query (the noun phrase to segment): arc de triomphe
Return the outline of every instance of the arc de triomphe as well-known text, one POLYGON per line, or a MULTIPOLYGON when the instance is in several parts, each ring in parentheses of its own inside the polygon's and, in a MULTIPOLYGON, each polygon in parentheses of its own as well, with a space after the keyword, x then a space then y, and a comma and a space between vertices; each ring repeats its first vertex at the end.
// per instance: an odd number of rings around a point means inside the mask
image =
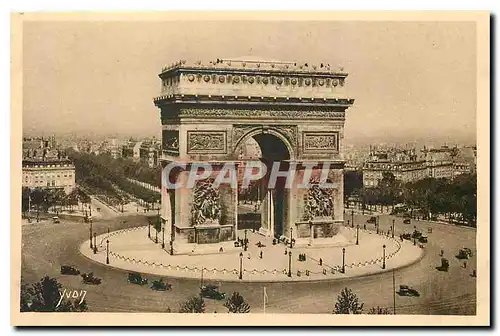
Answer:
MULTIPOLYGON (((215 174, 226 161, 239 165, 237 150, 248 138, 255 138, 261 149, 263 162, 268 163, 279 161, 283 167, 295 169, 294 179, 302 179, 305 167, 311 167, 312 162, 321 162, 313 170, 318 173, 326 162, 329 166, 328 179, 338 187, 324 191, 316 185, 308 189, 297 189, 294 182, 291 189, 284 188, 282 183, 266 190, 261 207, 262 217, 260 232, 268 236, 293 238, 298 245, 332 238, 343 221, 343 174, 342 143, 346 110, 355 102, 345 92, 346 73, 323 64, 316 66, 289 62, 235 60, 225 59, 204 64, 200 62, 190 63, 183 61, 165 67, 159 75, 161 82, 161 95, 154 99, 154 104, 161 110, 162 136, 162 167, 172 162, 190 165, 199 162, 210 162, 215 174), (318 197, 331 205, 318 212, 318 197)), ((168 189, 162 185, 162 218, 166 235, 177 253, 205 244, 231 246, 237 237, 238 221, 237 200, 239 192, 228 184, 213 190, 200 180, 194 188, 168 189), (197 214, 207 201, 217 208, 217 218, 206 218, 197 214)), ((186 182, 188 170, 171 170, 170 181, 186 182)))

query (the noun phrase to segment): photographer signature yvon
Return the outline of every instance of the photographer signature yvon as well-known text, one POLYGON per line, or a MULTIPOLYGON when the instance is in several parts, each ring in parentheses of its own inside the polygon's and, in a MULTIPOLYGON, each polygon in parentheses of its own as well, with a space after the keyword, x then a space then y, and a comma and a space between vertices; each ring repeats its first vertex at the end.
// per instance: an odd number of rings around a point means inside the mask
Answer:
POLYGON ((79 303, 77 304, 82 304, 86 296, 87 292, 86 290, 70 290, 64 289, 61 291, 59 291, 60 295, 60 297, 58 302, 56 308, 60 306, 64 298, 71 299, 80 299, 79 303))

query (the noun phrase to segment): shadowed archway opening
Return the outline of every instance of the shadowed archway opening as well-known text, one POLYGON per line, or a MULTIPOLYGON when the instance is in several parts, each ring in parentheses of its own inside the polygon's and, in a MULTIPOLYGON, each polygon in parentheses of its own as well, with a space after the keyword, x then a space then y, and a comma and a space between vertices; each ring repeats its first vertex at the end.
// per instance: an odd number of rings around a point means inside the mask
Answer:
MULTIPOLYGON (((285 234, 284 230, 286 217, 288 194, 285 188, 286 179, 282 177, 278 179, 274 188, 269 188, 268 184, 273 165, 278 164, 280 171, 288 170, 290 160, 292 156, 285 140, 274 134, 270 133, 261 133, 249 136, 240 143, 236 150, 238 156, 238 160, 242 162, 242 168, 245 162, 260 160, 267 168, 266 175, 259 180, 254 181, 246 188, 242 188, 240 179, 238 194, 238 229, 244 229, 259 230, 264 233, 271 235, 277 238, 285 234)), ((240 172, 239 177, 243 177, 243 172, 240 172)))

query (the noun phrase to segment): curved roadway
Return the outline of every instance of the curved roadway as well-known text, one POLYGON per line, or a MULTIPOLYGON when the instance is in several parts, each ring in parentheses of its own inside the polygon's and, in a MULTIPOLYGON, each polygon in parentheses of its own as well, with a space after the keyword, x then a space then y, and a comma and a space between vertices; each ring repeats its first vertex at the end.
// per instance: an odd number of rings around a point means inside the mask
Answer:
MULTIPOLYGON (((86 289, 89 310, 96 312, 165 312, 169 308, 176 312, 180 303, 190 296, 197 295, 201 279, 167 279, 173 286, 173 291, 157 292, 147 287, 127 283, 127 271, 110 268, 92 261, 81 255, 78 250, 82 241, 88 239, 89 225, 81 222, 66 222, 57 224, 45 223, 22 225, 22 277, 24 282, 32 283, 47 275, 54 277, 67 289, 86 289), (79 276, 61 275, 59 271, 62 264, 73 264, 83 272, 92 271, 104 280, 100 286, 83 285, 79 276)), ((396 218, 396 235, 403 231, 412 231, 414 225, 422 229, 429 239, 424 257, 416 263, 395 272, 396 289, 402 284, 406 284, 420 291, 420 297, 401 297, 396 294, 396 314, 475 314, 476 300, 476 279, 470 275, 475 265, 475 230, 443 224, 420 221, 405 225, 400 218, 396 218), (474 257, 468 261, 467 268, 454 256, 462 246, 472 248, 474 257), (440 272, 434 268, 440 264, 440 253, 441 248, 450 262, 449 272, 440 272), (428 226, 433 228, 433 233, 426 234, 428 226)), ((312 282, 290 283, 241 283, 229 282, 220 284, 222 292, 240 291, 255 313, 263 311, 263 287, 266 287, 267 297, 266 313, 331 313, 338 294, 345 286, 351 288, 364 304, 366 311, 375 306, 393 308, 393 272, 388 272, 352 279, 312 282)), ((110 219, 103 219, 93 223, 96 233, 104 233, 109 226, 111 231, 146 224, 145 216, 129 216, 110 219)), ((222 301, 206 300, 207 312, 226 312, 222 301)), ((381 229, 387 231, 394 217, 381 215, 381 229)), ((368 216, 355 215, 355 222, 362 225, 368 216)), ((373 229, 373 225, 368 224, 367 229, 373 229)))

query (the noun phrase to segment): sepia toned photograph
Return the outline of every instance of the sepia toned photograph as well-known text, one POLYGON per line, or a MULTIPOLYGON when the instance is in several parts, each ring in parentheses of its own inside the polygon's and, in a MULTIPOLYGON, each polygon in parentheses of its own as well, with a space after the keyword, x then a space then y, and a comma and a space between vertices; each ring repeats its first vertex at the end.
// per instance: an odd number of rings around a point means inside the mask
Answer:
POLYGON ((137 14, 12 14, 11 297, 12 325, 355 325, 490 325, 489 58, 489 12, 369 13, 153 12, 137 14))

